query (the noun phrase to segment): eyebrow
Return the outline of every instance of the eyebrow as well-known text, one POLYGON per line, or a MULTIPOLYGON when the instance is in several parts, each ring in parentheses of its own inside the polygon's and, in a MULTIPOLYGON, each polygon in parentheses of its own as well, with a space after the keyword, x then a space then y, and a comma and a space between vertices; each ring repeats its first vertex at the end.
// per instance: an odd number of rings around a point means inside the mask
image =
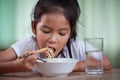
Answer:
MULTIPOLYGON (((50 29, 52 28, 46 25, 42 25, 42 27, 50 29)), ((59 30, 59 31, 64 30, 69 31, 69 29, 67 28, 62 28, 60 29, 59 30)))
POLYGON ((43 25, 42 26, 43 28, 47 28, 51 29, 49 26, 43 25))
POLYGON ((58 30, 61 30, 59 31, 64 30, 68 31, 70 30, 66 28, 62 28, 58 30))

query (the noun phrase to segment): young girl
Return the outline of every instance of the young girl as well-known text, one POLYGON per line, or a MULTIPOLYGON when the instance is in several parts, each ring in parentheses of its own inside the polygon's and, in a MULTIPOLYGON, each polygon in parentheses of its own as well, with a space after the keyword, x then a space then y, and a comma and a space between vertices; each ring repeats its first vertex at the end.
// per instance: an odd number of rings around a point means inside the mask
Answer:
MULTIPOLYGON (((55 49, 55 50, 54 54, 57 59, 58 57, 65 58, 74 58, 79 60, 73 71, 84 71, 85 69, 85 63, 86 55, 84 49, 84 45, 83 41, 79 40, 76 36, 77 36, 76 29, 76 24, 78 20, 80 13, 80 8, 78 3, 77 0, 39 0, 36 5, 34 11, 33 16, 33 20, 31 21, 32 25, 32 32, 33 32, 35 36, 30 37, 20 41, 14 44, 9 48, 7 50, 3 51, 0 52, 0 73, 17 72, 22 72, 29 71, 33 70, 34 66, 35 63, 37 58, 45 58, 45 55, 43 54, 35 54, 35 50, 38 50, 46 47, 50 47, 55 49), (19 55, 20 56, 24 54, 34 54, 26 58, 18 59, 19 55)), ((111 68, 111 64, 109 60, 105 55, 103 60, 104 70, 110 70, 111 68)))

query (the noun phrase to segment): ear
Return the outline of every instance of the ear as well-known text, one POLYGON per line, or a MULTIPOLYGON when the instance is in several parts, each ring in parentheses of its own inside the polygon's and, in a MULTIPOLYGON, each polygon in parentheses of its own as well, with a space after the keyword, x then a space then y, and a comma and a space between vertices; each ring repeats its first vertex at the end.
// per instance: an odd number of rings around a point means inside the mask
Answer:
POLYGON ((36 34, 36 30, 34 21, 31 21, 32 31, 34 34, 35 36, 36 34))

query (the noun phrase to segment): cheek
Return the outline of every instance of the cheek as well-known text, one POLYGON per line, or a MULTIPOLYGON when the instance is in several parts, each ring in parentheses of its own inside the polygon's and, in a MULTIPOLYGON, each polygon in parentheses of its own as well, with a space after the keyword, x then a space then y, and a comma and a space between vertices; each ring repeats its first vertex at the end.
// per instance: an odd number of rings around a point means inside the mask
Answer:
POLYGON ((42 37, 45 36, 45 35, 40 32, 36 34, 37 42, 37 43, 39 47, 39 48, 43 48, 47 46, 46 45, 47 37, 42 37))
POLYGON ((65 46, 69 38, 70 37, 62 37, 59 39, 59 43, 58 46, 62 48, 61 49, 65 46))
POLYGON ((69 38, 67 37, 63 37, 59 38, 59 40, 57 46, 57 50, 55 54, 57 55, 64 47, 66 44, 69 38))

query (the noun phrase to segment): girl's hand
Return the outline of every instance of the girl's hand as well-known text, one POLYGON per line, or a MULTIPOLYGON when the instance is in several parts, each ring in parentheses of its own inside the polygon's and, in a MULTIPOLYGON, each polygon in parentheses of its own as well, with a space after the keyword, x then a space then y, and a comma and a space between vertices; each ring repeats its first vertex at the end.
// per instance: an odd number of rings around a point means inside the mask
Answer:
POLYGON ((103 66, 105 71, 108 71, 112 69, 112 64, 110 60, 105 56, 103 58, 103 66))
POLYGON ((30 56, 24 57, 16 60, 16 61, 18 64, 19 69, 21 72, 28 71, 32 71, 33 68, 36 61, 36 56, 34 51, 26 51, 22 54, 25 55, 27 54, 28 56, 30 53, 30 56))

